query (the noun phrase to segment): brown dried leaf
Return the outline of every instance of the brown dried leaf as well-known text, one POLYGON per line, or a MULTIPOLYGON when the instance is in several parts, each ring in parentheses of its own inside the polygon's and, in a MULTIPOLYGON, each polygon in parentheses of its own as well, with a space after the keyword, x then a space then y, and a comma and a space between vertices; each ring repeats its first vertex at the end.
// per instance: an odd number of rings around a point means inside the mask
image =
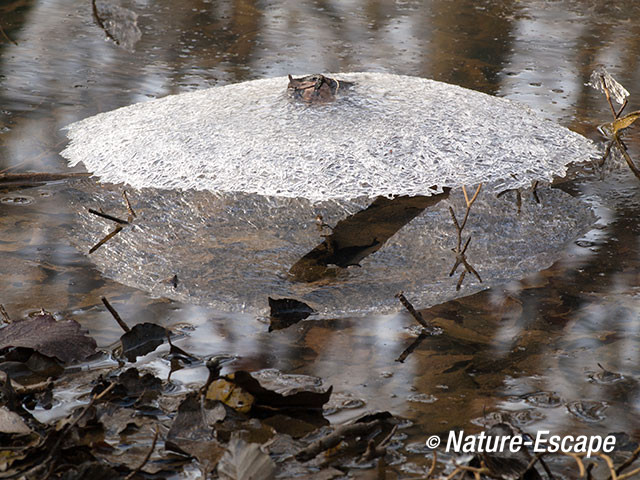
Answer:
POLYGON ((4 407, 0 407, 0 432, 7 434, 27 434, 31 433, 31 429, 26 424, 20 416, 4 407))
POLYGON ((44 314, 28 319, 12 323, 0 330, 0 350, 12 347, 20 347, 29 348, 49 357, 54 357, 66 363, 84 360, 96 351, 96 343, 94 339, 87 336, 78 323, 73 320, 56 321, 50 314, 44 314))
POLYGON ((233 434, 226 452, 219 462, 217 471, 220 478, 224 480, 265 480, 273 478, 275 470, 275 465, 272 459, 266 454, 260 450, 260 446, 252 443, 250 444, 241 439, 237 434, 233 434))
POLYGON ((204 409, 200 396, 196 391, 187 396, 178 409, 178 413, 168 433, 165 445, 167 449, 184 453, 196 458, 206 473, 213 471, 223 453, 224 449, 214 437, 212 425, 219 419, 224 417, 224 411, 204 409))

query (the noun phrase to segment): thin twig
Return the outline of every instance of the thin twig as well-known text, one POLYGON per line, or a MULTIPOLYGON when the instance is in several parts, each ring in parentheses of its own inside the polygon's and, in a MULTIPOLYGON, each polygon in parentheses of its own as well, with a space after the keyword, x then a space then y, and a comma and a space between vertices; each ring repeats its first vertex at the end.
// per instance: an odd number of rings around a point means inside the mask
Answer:
POLYGON ((541 452, 537 454, 530 460, 530 461, 527 466, 523 471, 524 472, 520 475, 520 479, 536 464, 540 459, 544 453, 545 452, 541 452))
POLYGON ((437 457, 437 452, 435 449, 431 452, 433 453, 433 457, 431 465, 429 470, 425 478, 425 480, 426 480, 430 479, 434 472, 436 467, 437 457))
POLYGON ((106 219, 122 225, 128 225, 129 223, 130 222, 119 218, 99 211, 89 208, 88 211, 92 214, 106 219))
POLYGON ((154 437, 150 448, 145 457, 138 467, 125 477, 125 480, 130 480, 139 472, 140 472, 149 460, 155 448, 157 441, 159 433, 159 427, 156 425, 154 437))
POLYGON ((625 98, 623 103, 621 107, 615 115, 616 120, 621 114, 623 110, 624 110, 628 103, 628 99, 626 98, 625 98))
POLYGON ((401 363, 403 363, 406 359, 428 336, 423 330, 405 350, 401 354, 395 361, 401 363))
POLYGON ((616 133, 613 140, 614 141, 619 150, 622 154, 627 164, 637 178, 640 180, 640 170, 637 168, 628 154, 618 135, 616 133))
POLYGON ((56 442, 50 450, 47 457, 41 465, 46 465, 49 461, 54 460, 57 454, 57 451, 65 437, 78 423, 95 403, 97 401, 101 399, 115 387, 117 383, 112 383, 99 394, 93 396, 88 404, 84 407, 79 415, 69 424, 64 428, 56 442))
POLYGON ((449 206, 449 211, 453 224, 456 228, 457 240, 456 248, 451 249, 456 255, 456 260, 449 274, 451 278, 461 264, 464 268, 456 285, 456 290, 460 290, 467 272, 473 274, 481 284, 482 279, 476 270, 467 260, 467 249, 471 240, 470 236, 462 247, 462 232, 467 223, 471 209, 479 194, 483 184, 479 185, 470 201, 467 194, 467 190, 463 185, 462 190, 464 194, 464 199, 467 206, 462 223, 459 223, 453 208, 449 206))
POLYGON ((466 194, 466 189, 463 185, 463 191, 465 195, 465 199, 466 201, 467 207, 471 207, 472 205, 476 200, 478 196, 482 186, 482 183, 480 183, 477 188, 470 202, 469 203, 468 198, 466 194))
POLYGON ((612 102, 609 90, 604 81, 603 80, 602 84, 605 95, 611 110, 614 119, 617 118, 617 114, 612 102))
MULTIPOLYGON (((616 468, 616 474, 619 474, 633 463, 640 455, 640 446, 634 450, 634 451, 629 458, 622 463, 621 465, 616 468)), ((611 477, 609 477, 609 480, 611 480, 611 477)))
POLYGON ((114 229, 113 231, 108 234, 101 240, 89 250, 89 254, 93 253, 94 252, 112 238, 120 232, 123 228, 121 225, 117 225, 114 229))
POLYGON ((111 305, 105 297, 101 297, 102 302, 114 318, 120 327, 127 333, 131 331, 130 327, 124 322, 118 313, 111 305))
POLYGON ((640 467, 639 467, 635 469, 617 477, 617 480, 625 480, 632 477, 637 474, 640 473, 640 467))
POLYGON ((0 174, 3 174, 12 170, 14 170, 17 168, 18 168, 26 163, 26 160, 22 160, 16 164, 12 165, 1 170, 0 169, 0 174))
POLYGON ((580 455, 570 452, 564 452, 564 454, 574 459, 576 462, 578 466, 579 470, 579 477, 582 478, 585 474, 585 468, 583 463, 580 457, 580 455))
POLYGON ((422 316, 405 297, 402 291, 395 295, 395 296, 409 312, 416 321, 425 329, 429 332, 433 332, 435 330, 434 326, 425 320, 422 316))
POLYGON ((613 141, 612 141, 608 143, 606 147, 605 152, 598 164, 600 168, 604 166, 606 160, 610 154, 611 149, 614 143, 613 141))
POLYGON ((545 471, 549 480, 555 480, 555 478, 551 471, 549 467, 544 460, 542 456, 541 456, 539 460, 539 462, 542 466, 545 471))
POLYGON ((536 203, 539 204, 541 203, 537 192, 537 188, 539 181, 537 180, 533 183, 532 190, 532 195, 536 203))
POLYGON ((14 390, 18 395, 22 396, 30 394, 42 392, 47 390, 52 387, 53 383, 53 379, 50 377, 45 381, 33 384, 26 385, 26 386, 11 380, 11 385, 14 390))
POLYGON ((0 184, 20 182, 43 182, 60 180, 72 178, 87 177, 92 174, 84 172, 60 173, 32 172, 27 172, 25 173, 0 173, 0 184))
POLYGON ((330 434, 315 441, 307 447, 299 451, 296 455, 296 459, 301 462, 304 462, 312 459, 320 453, 336 446, 347 436, 361 436, 370 432, 381 423, 378 419, 373 421, 339 426, 330 434))
POLYGON ((472 238, 470 236, 462 247, 462 234, 468 220, 472 205, 476 200, 483 184, 479 184, 472 198, 470 199, 464 186, 462 187, 466 205, 466 211, 462 223, 458 222, 456 215, 452 207, 449 207, 450 214, 457 232, 457 246, 452 250, 456 255, 456 260, 450 272, 449 276, 453 276, 460 265, 464 265, 464 269, 461 273, 456 286, 456 290, 460 290, 463 281, 467 272, 473 274, 482 284, 482 279, 478 273, 468 262, 466 258, 466 251, 472 238))
POLYGON ((4 305, 0 304, 0 314, 2 317, 5 323, 12 323, 12 321, 10 317, 5 309, 4 305))
POLYGON ((3 28, 1 24, 0 25, 0 33, 8 42, 12 43, 17 46, 18 46, 18 43, 9 37, 8 35, 3 28))
POLYGON ((397 425, 394 425, 392 429, 388 435, 376 446, 374 439, 370 439, 367 445, 367 448, 363 455, 360 457, 359 462, 367 462, 372 460, 375 458, 383 457, 386 455, 387 451, 386 445, 397 431, 397 425))
POLYGON ((133 210, 127 195, 126 190, 123 190, 122 195, 126 205, 126 207, 130 217, 129 222, 131 222, 132 218, 134 218, 137 216, 134 210, 133 210))
POLYGON ((474 474, 474 478, 478 480, 480 479, 482 475, 487 475, 491 473, 491 472, 484 464, 482 461, 481 467, 474 467, 454 464, 456 468, 445 480, 450 480, 456 475, 462 471, 463 477, 465 472, 470 472, 474 474))

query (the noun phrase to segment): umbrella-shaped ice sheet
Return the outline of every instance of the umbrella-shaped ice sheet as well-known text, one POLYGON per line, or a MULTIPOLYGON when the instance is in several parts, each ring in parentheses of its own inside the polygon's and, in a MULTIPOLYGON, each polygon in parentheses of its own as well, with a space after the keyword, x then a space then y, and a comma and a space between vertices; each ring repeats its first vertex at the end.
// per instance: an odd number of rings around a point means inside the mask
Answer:
MULTIPOLYGON (((382 197, 374 201, 364 197, 353 200, 331 200, 316 202, 298 198, 272 197, 243 193, 234 194, 145 188, 128 192, 137 217, 116 236, 91 254, 91 258, 106 276, 157 295, 192 303, 208 304, 223 310, 265 314, 268 310, 268 298, 295 298, 307 303, 323 315, 361 314, 372 311, 383 312, 399 308, 394 295, 402 290, 417 306, 425 307, 536 272, 548 266, 559 257, 563 246, 593 224, 594 216, 586 204, 557 189, 538 188, 539 205, 531 195, 523 195, 522 211, 518 213, 514 192, 500 197, 483 191, 474 204, 463 234, 473 236, 466 257, 483 278, 483 284, 469 274, 460 291, 456 291, 456 279, 448 276, 455 259, 456 233, 448 208, 451 204, 460 218, 465 212, 463 193, 458 189, 437 197, 398 198, 392 201, 382 197), (321 232, 316 222, 317 215, 321 215, 325 223, 335 226, 340 240, 363 247, 354 251, 354 256, 330 260, 321 274, 310 280, 297 275, 301 262, 317 249, 332 231, 325 226, 321 232), (331 263, 341 261, 346 265, 356 262, 360 264, 336 269, 331 263), (364 218, 369 228, 358 228, 357 220, 364 218)), ((70 198, 79 213, 70 233, 71 240, 85 253, 113 228, 113 223, 88 213, 87 207, 99 208, 117 216, 126 217, 121 185, 101 184, 87 178, 68 185, 70 198)))
POLYGON ((283 77, 253 81, 167 97, 122 108, 74 123, 69 128, 70 143, 62 153, 72 166, 80 162, 104 182, 124 183, 137 188, 192 189, 216 192, 240 192, 319 201, 395 195, 429 195, 442 192, 442 188, 483 183, 494 191, 531 186, 531 182, 565 175, 567 164, 598 157, 597 147, 584 137, 543 118, 518 103, 423 78, 377 73, 332 74, 338 81, 354 83, 350 88, 338 90, 336 101, 314 104, 293 100, 286 94, 288 79, 283 77))

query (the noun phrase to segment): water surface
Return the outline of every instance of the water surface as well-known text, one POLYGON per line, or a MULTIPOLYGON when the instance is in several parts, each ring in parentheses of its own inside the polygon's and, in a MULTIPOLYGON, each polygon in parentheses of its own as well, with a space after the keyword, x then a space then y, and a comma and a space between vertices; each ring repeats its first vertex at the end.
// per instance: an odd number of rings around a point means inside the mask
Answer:
MULTIPOLYGON (((59 183, 0 195, 0 300, 15 319, 41 308, 80 320, 104 347, 113 343, 120 333, 99 300, 106 295, 129 323, 150 320, 183 329, 189 334, 179 346, 202 355, 227 353, 239 357, 229 368, 279 368, 288 372, 319 375, 345 398, 362 399, 364 406, 335 413, 330 419, 339 423, 369 409, 387 409, 414 422, 407 432, 406 462, 397 469, 419 471, 429 462, 420 448, 426 436, 458 427, 478 431, 483 417, 508 416, 528 430, 548 427, 558 434, 625 432, 638 439, 640 400, 638 393, 640 284, 637 248, 640 235, 638 181, 623 174, 596 188, 591 180, 577 185, 587 200, 593 199, 603 220, 587 237, 565 249, 553 267, 524 280, 431 308, 425 314, 444 329, 444 334, 424 341, 402 364, 394 361, 413 340, 412 319, 402 311, 391 315, 305 321, 289 329, 269 333, 263 319, 174 302, 152 296, 102 277, 89 258, 71 246, 65 234, 76 220, 59 183), (597 363, 624 376, 624 381, 604 382, 597 363)), ((609 110, 600 94, 585 85, 595 65, 602 62, 631 93, 632 109, 640 94, 638 31, 639 5, 566 0, 554 2, 430 1, 280 2, 236 1, 122 2, 137 13, 142 36, 133 53, 115 46, 92 20, 90 2, 42 0, 0 4, 0 23, 17 45, 0 42, 0 169, 67 171, 60 153, 66 142, 61 127, 91 115, 152 98, 253 79, 292 74, 335 71, 375 71, 426 77, 521 101, 545 117, 598 141, 595 125, 609 120, 609 110)), ((203 382, 205 371, 179 371, 171 378, 186 384, 203 382)), ((631 155, 639 159, 638 138, 632 131, 627 137, 631 155)), ((160 373, 168 368, 160 358, 142 361, 160 373)))

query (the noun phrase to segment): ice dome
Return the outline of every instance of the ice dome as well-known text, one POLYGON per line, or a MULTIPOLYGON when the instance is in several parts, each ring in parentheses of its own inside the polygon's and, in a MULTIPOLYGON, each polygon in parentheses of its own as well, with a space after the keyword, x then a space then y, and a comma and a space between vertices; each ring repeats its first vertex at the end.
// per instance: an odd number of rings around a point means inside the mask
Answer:
POLYGON ((333 102, 320 105, 293 101, 286 95, 287 77, 263 79, 170 96, 114 110, 74 123, 68 127, 69 144, 62 154, 72 166, 81 162, 103 182, 124 183, 137 188, 187 189, 247 193, 294 198, 299 197, 316 201, 397 195, 432 195, 446 188, 483 182, 495 191, 530 186, 532 182, 564 175, 568 163, 585 161, 598 156, 598 148, 586 138, 541 117, 526 107, 511 101, 424 78, 378 73, 343 73, 333 77, 355 84, 333 102))
POLYGON ((299 102, 287 94, 287 77, 259 80, 166 97, 90 117, 69 126, 70 143, 62 153, 72 165, 82 162, 99 180, 78 181, 69 186, 70 199, 79 212, 70 239, 86 252, 113 226, 89 214, 86 208, 93 205, 112 213, 122 209, 122 184, 137 188, 129 193, 138 217, 119 234, 93 253, 91 258, 106 276, 128 285, 182 301, 206 304, 225 310, 267 312, 269 296, 301 299, 323 315, 350 314, 399 308, 394 295, 401 290, 421 308, 537 272, 557 260, 564 246, 589 228, 595 220, 589 206, 559 190, 540 186, 541 203, 525 200, 519 212, 513 193, 498 198, 495 193, 523 187, 564 175, 569 163, 587 161, 599 154, 594 143, 514 102, 431 80, 378 73, 344 73, 333 77, 354 85, 339 91, 334 101, 317 103, 299 102), (455 260, 456 233, 448 207, 463 215, 466 206, 459 186, 481 184, 485 185, 472 210, 463 236, 473 238, 466 256, 482 277, 483 283, 468 275, 460 292, 449 273, 455 260), (318 216, 336 229, 319 231, 315 221, 318 216))

